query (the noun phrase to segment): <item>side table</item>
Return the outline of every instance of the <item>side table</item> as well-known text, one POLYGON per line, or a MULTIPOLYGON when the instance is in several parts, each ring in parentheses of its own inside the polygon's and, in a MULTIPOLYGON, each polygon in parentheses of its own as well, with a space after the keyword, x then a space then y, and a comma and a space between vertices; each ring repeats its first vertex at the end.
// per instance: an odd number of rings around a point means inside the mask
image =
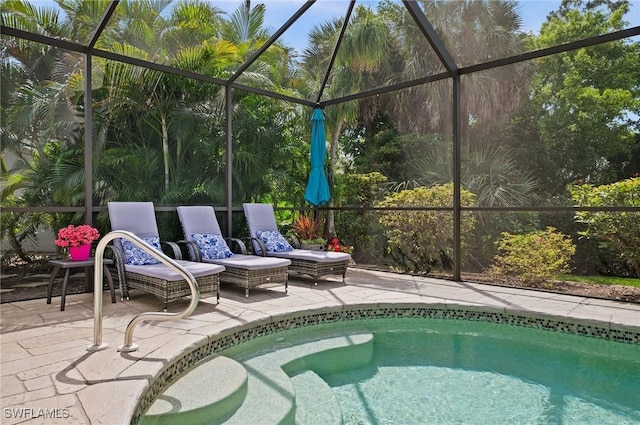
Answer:
MULTIPOLYGON (((93 287, 95 259, 92 257, 84 261, 64 260, 50 260, 49 263, 54 266, 48 287, 48 291, 47 304, 51 304, 53 286, 57 275, 60 269, 65 269, 62 287, 61 298, 61 305, 60 310, 64 311, 65 307, 66 291, 70 270, 74 268, 84 267, 85 271, 85 287, 88 292, 93 292, 93 287)), ((111 294, 112 303, 116 303, 115 293, 112 278, 106 266, 113 264, 113 260, 109 259, 103 259, 103 267, 104 275, 107 280, 111 294)))

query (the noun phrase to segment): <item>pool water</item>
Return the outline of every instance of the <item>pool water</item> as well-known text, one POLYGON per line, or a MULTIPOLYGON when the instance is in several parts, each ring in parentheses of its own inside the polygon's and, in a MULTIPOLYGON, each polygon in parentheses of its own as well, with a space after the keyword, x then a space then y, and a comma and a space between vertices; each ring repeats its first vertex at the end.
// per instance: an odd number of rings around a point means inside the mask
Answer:
POLYGON ((569 335, 531 329, 483 323, 433 322, 415 329, 406 326, 402 329, 382 328, 375 332, 373 362, 366 368, 323 376, 336 395, 341 407, 344 424, 640 424, 640 347, 569 335))
POLYGON ((254 421, 247 422, 246 402, 238 411, 243 410, 244 420, 232 416, 227 423, 253 423, 263 425, 265 407, 275 410, 279 393, 286 393, 281 381, 277 384, 268 370, 259 370, 260 365, 286 372, 293 384, 294 413, 275 423, 309 424, 326 425, 330 423, 387 425, 398 424, 640 424, 640 346, 529 328, 483 322, 436 319, 375 319, 311 326, 272 334, 241 344, 219 353, 244 365, 250 377, 248 395, 253 381, 276 389, 274 398, 257 404, 254 421), (299 351, 298 347, 322 347, 321 343, 331 338, 356 332, 371 334, 370 350, 359 348, 355 348, 327 349, 317 348, 317 352, 299 351), (285 368, 275 364, 281 356, 288 359, 285 368), (298 350, 299 359, 290 362, 291 350, 298 350))

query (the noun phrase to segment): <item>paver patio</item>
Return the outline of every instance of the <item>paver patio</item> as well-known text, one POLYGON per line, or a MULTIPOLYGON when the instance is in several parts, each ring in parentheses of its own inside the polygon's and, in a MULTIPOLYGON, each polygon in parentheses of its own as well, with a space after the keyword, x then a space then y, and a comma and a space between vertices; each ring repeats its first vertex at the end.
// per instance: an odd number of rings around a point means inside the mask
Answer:
MULTIPOLYGON (((288 291, 285 295, 282 285, 254 290, 247 300, 242 289, 223 285, 220 303, 215 305, 215 297, 203 297, 193 315, 185 319, 166 322, 144 322, 134 329, 134 342, 140 346, 139 352, 119 353, 116 348, 124 343, 124 333, 127 325, 136 314, 163 309, 159 299, 138 291, 132 291, 130 301, 111 304, 107 291, 103 296, 103 341, 109 345, 105 351, 87 352, 85 348, 93 343, 93 294, 68 295, 65 311, 60 311, 60 297, 55 298, 49 306, 44 299, 2 304, 0 309, 1 403, 3 424, 128 424, 141 395, 155 375, 172 359, 211 336, 249 322, 304 310, 361 305, 418 304, 441 306, 464 306, 531 315, 550 315, 557 319, 591 323, 640 333, 640 305, 603 300, 465 282, 457 282, 350 268, 345 284, 338 278, 329 277, 314 288, 307 279, 291 276, 288 291)), ((188 299, 170 304, 170 313, 186 308, 188 299)))

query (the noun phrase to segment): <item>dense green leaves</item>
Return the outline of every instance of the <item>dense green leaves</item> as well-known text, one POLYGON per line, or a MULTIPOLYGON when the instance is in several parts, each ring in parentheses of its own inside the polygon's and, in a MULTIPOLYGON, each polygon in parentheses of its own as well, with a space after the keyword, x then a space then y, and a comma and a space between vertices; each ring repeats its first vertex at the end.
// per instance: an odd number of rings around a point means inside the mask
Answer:
MULTIPOLYGON (((586 229, 580 235, 597 240, 603 249, 612 250, 631 266, 636 275, 640 277, 640 212, 632 211, 613 212, 601 211, 578 211, 575 218, 578 222, 586 224, 586 229)), ((576 184, 569 186, 572 199, 578 207, 598 207, 617 206, 640 207, 640 178, 636 177, 607 185, 595 186, 588 184, 576 184)))
MULTIPOLYGON (((253 63, 228 87, 95 57, 92 61, 93 116, 92 177, 94 206, 113 200, 151 200, 163 206, 184 203, 224 204, 231 187, 234 205, 247 201, 266 201, 281 206, 305 207, 302 195, 308 174, 309 108, 242 90, 242 85, 315 101, 325 75, 328 81, 319 100, 339 99, 367 90, 444 73, 445 66, 401 3, 389 1, 355 8, 331 70, 326 73, 343 21, 336 18, 310 29, 308 47, 298 59, 295 50, 278 40, 256 58, 253 54, 273 35, 265 23, 267 5, 244 2, 230 15, 203 1, 140 0, 119 3, 95 47, 195 72, 208 77, 227 79, 249 60, 253 63), (232 113, 231 139, 227 141, 227 113, 232 113), (226 111, 226 96, 231 95, 233 111, 226 111), (227 176, 227 161, 231 161, 233 175, 227 176)), ((454 141, 460 141, 460 174, 465 204, 494 208, 568 204, 565 187, 578 179, 591 184, 608 184, 640 172, 640 141, 638 122, 640 111, 640 42, 626 39, 460 76, 459 126, 453 127, 453 82, 444 79, 325 107, 328 152, 327 171, 334 194, 330 205, 347 208, 326 213, 325 235, 338 236, 357 246, 358 255, 378 262, 384 243, 381 227, 385 225, 390 247, 398 262, 417 271, 448 264, 452 247, 451 213, 453 194, 445 191, 454 179, 454 141), (377 212, 348 210, 354 206, 373 206, 386 197, 385 208, 446 206, 446 211, 420 211, 409 229, 385 212, 378 222, 377 212), (422 224, 438 229, 432 239, 413 235, 422 224)), ((10 37, 2 37, 2 153, 10 152, 17 157, 3 175, 3 206, 80 205, 84 204, 84 55, 10 37)), ((517 3, 509 0, 425 1, 418 2, 457 64, 462 67, 622 29, 629 4, 625 1, 596 1, 564 0, 536 35, 523 33, 517 3)), ((3 0, 2 20, 11 27, 86 43, 109 4, 108 0, 56 0, 63 10, 17 0, 3 0)), ((486 264, 492 256, 493 241, 505 230, 515 234, 538 223, 537 213, 481 211, 462 215, 479 242, 475 244, 464 231, 466 254, 473 254, 486 264)))
MULTIPOLYGON (((451 213, 442 211, 413 211, 408 210, 383 212, 380 217, 380 223, 384 226, 388 244, 388 249, 400 267, 410 270, 427 272, 434 266, 448 268, 453 252, 453 222, 451 213)), ((445 184, 400 191, 390 195, 376 205, 381 208, 408 207, 443 207, 452 206, 453 198, 453 184, 445 184)), ((463 215, 460 225, 463 238, 463 244, 471 240, 476 221, 472 215, 463 215)), ((461 194, 461 204, 467 206, 473 205, 475 201, 475 195, 470 192, 463 190, 461 194)))
MULTIPOLYGON (((628 161, 637 137, 640 106, 640 43, 623 40, 541 58, 537 63, 529 102, 525 106, 524 122, 516 122, 521 131, 529 129, 520 137, 531 142, 516 147, 527 152, 525 157, 536 161, 545 189, 552 193, 561 193, 567 184, 579 179, 595 184, 606 183, 625 176, 619 175, 620 161, 628 161)), ((570 9, 551 17, 543 25, 539 36, 532 39, 533 47, 538 49, 622 29, 624 25, 623 16, 627 9, 621 1, 622 6, 611 10, 599 8, 582 10, 570 9)))
POLYGON ((558 232, 555 228, 549 227, 543 230, 522 234, 503 233, 496 245, 500 252, 495 258, 491 271, 496 276, 501 277, 505 275, 516 275, 526 281, 539 282, 553 278, 561 273, 566 273, 570 271, 569 265, 576 248, 570 237, 558 232))

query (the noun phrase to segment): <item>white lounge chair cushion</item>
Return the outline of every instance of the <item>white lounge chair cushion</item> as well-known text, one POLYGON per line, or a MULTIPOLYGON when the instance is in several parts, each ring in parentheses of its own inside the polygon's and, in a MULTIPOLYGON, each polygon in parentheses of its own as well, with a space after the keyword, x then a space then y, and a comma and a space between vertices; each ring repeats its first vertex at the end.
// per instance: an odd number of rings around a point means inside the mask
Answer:
MULTIPOLYGON (((131 265, 149 265, 158 264, 159 262, 155 257, 149 254, 127 239, 121 237, 121 243, 125 259, 125 263, 131 265)), ((143 237, 143 241, 158 251, 162 252, 159 237, 156 236, 152 237, 143 237)))
MULTIPOLYGON (((183 280, 183 276, 172 268, 170 268, 162 263, 149 265, 125 265, 125 269, 126 271, 170 281, 183 280)), ((195 278, 212 275, 212 274, 219 273, 225 270, 223 266, 216 264, 194 262, 182 260, 174 260, 192 274, 195 278)))
POLYGON ((330 263, 344 261, 348 261, 352 257, 347 253, 309 250, 297 249, 291 250, 293 251, 272 253, 270 252, 266 254, 270 257, 276 256, 279 258, 285 258, 303 260, 325 263, 330 263))
POLYGON ((195 233, 190 235, 192 239, 198 246, 202 255, 203 259, 220 259, 232 257, 234 255, 221 235, 214 235, 206 233, 203 234, 199 233, 195 233))
POLYGON ((265 257, 250 255, 234 254, 232 257, 220 259, 204 259, 202 260, 211 263, 218 264, 233 268, 248 270, 264 270, 266 269, 283 267, 291 265, 291 261, 287 259, 276 258, 272 257, 265 257))
POLYGON ((261 239, 264 243, 268 253, 275 253, 288 252, 294 249, 285 238, 281 235, 279 231, 275 230, 271 230, 267 231, 257 231, 256 236, 261 239))

